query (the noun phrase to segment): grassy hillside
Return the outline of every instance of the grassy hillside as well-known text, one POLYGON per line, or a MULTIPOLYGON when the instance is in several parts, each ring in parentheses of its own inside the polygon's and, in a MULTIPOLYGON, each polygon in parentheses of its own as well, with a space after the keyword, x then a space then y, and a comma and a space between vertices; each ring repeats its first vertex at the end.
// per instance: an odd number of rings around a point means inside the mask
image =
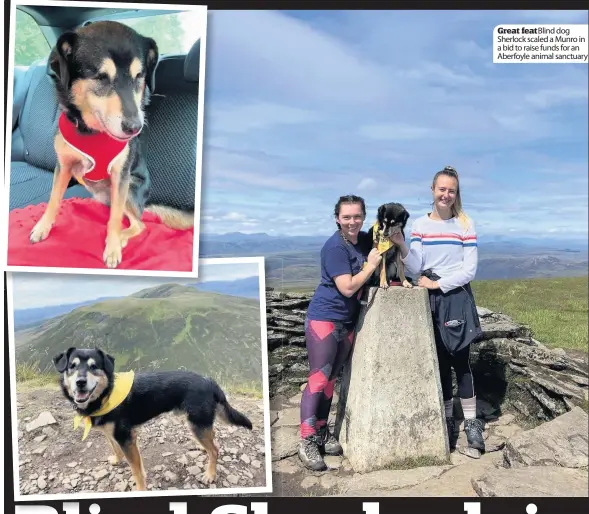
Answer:
POLYGON ((259 302, 255 300, 199 291, 185 286, 167 284, 139 292, 124 298, 109 300, 78 308, 65 315, 42 322, 37 327, 16 333, 17 363, 22 364, 36 364, 40 372, 53 372, 52 357, 71 346, 84 347, 100 347, 115 356, 117 370, 187 369, 211 376, 226 385, 249 389, 261 388, 262 378, 259 302))
POLYGON ((518 322, 530 326, 536 339, 549 346, 587 351, 588 347, 588 276, 581 277, 495 281, 477 281, 472 284, 477 304, 508 315, 518 322))
MULTIPOLYGON (((510 280, 481 280, 473 282, 472 286, 477 305, 506 314, 519 323, 527 325, 532 329, 535 338, 550 347, 588 351, 588 276, 583 277, 549 278, 510 280)), ((291 284, 283 290, 308 293, 313 291, 312 287, 291 284)))

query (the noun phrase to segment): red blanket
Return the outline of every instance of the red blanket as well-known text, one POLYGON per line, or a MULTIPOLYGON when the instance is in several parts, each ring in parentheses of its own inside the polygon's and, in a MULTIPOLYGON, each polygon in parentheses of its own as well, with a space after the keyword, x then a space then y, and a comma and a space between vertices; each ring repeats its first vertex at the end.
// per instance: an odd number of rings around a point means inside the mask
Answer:
MULTIPOLYGON (((30 243, 29 234, 45 210, 47 204, 41 204, 11 211, 9 217, 8 250, 8 266, 56 267, 107 269, 102 259, 106 235, 106 229, 110 208, 92 199, 63 199, 60 210, 53 227, 47 239, 35 244, 30 243)), ((145 212, 142 219, 146 226, 142 234, 130 240, 122 252, 122 263, 115 269, 155 271, 186 272, 193 272, 193 246, 194 230, 175 230, 163 225, 159 218, 153 214, 145 212)), ((128 227, 128 220, 124 218, 123 226, 128 227)))

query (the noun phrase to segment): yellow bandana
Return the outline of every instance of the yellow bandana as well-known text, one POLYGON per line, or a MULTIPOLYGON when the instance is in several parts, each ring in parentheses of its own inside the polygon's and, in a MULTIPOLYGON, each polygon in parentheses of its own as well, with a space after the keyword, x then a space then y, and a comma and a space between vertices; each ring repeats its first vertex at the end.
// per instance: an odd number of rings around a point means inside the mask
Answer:
POLYGON ((378 222, 373 225, 373 242, 377 242, 377 248, 378 252, 382 255, 391 248, 394 244, 387 238, 383 236, 379 229, 378 222))
POLYGON ((132 387, 134 379, 134 371, 120 373, 115 373, 115 379, 113 388, 110 394, 104 401, 100 409, 87 416, 83 416, 76 414, 74 417, 74 430, 76 430, 80 424, 80 422, 84 422, 84 431, 82 441, 85 440, 92 426, 90 417, 102 416, 110 412, 120 405, 127 397, 132 387))

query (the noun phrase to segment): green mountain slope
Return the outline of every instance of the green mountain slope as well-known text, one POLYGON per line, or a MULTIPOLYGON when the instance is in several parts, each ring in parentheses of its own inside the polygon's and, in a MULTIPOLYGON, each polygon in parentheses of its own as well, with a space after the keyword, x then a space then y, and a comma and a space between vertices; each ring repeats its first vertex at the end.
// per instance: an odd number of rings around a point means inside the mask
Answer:
POLYGON ((189 369, 212 377, 223 383, 233 385, 259 383, 261 388, 262 372, 262 353, 259 303, 255 300, 199 291, 191 287, 174 284, 167 284, 144 290, 124 298, 109 300, 78 308, 67 314, 42 322, 36 327, 16 333, 16 356, 19 363, 39 363, 40 371, 53 370, 52 357, 71 346, 91 348, 98 346, 115 357, 117 370, 189 369))

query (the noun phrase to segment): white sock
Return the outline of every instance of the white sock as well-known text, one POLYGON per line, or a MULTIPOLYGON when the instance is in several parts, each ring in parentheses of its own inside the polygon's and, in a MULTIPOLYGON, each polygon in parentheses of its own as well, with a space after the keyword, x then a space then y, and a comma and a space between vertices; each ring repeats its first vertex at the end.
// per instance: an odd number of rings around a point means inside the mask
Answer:
POLYGON ((445 418, 452 417, 453 413, 453 400, 451 399, 452 400, 444 401, 445 413, 445 418))
POLYGON ((464 415, 464 419, 476 419, 476 396, 468 399, 460 399, 464 415))

